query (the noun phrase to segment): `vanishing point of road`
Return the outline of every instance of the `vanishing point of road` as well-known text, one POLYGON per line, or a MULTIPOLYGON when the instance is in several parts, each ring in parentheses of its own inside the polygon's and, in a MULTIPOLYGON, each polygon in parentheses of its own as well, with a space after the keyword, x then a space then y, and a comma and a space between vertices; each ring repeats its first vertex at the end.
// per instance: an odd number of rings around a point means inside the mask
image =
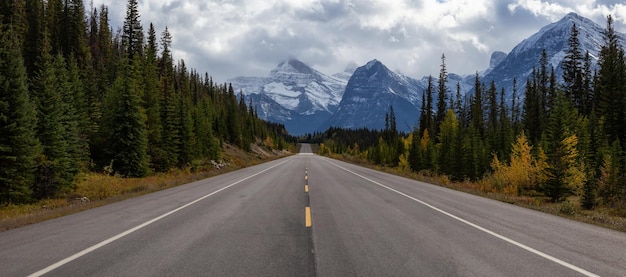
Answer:
POLYGON ((300 154, 71 215, 0 233, 0 276, 324 276, 626 276, 626 234, 619 232, 384 173, 311 154, 310 145, 303 144, 300 154))

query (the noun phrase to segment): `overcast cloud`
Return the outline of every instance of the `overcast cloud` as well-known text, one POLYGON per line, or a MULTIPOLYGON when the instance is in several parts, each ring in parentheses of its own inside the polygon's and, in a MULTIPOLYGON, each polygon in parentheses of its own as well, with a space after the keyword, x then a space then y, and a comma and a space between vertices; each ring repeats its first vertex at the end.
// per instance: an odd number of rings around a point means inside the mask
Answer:
MULTIPOLYGON (((290 57, 295 57, 327 74, 341 72, 350 61, 362 65, 373 59, 378 59, 392 69, 415 78, 431 74, 438 75, 441 54, 445 52, 448 71, 460 74, 467 74, 486 69, 493 51, 509 52, 514 46, 549 23, 557 21, 569 12, 575 12, 605 26, 606 15, 613 14, 618 32, 624 32, 626 27, 626 4, 617 0, 381 0, 139 0, 139 10, 145 31, 152 21, 159 35, 167 25, 173 37, 174 59, 184 59, 187 65, 202 73, 207 72, 219 83, 236 76, 265 76, 280 62, 290 57)), ((127 0, 92 0, 95 7, 105 4, 109 7, 110 24, 116 28, 123 24, 127 0)))

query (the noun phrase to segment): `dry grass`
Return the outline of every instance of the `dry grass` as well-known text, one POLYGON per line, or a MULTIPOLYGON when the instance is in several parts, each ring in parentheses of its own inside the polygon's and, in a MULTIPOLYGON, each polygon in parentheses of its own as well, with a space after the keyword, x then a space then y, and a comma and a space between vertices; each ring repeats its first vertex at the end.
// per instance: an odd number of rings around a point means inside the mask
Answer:
POLYGON ((63 195, 56 199, 48 199, 26 205, 9 205, 0 208, 0 231, 3 231, 74 213, 141 195, 169 188, 254 165, 289 155, 294 152, 284 151, 279 153, 267 150, 264 155, 245 152, 229 145, 224 145, 222 156, 224 162, 229 164, 228 167, 217 170, 207 161, 197 161, 183 169, 175 169, 165 173, 160 173, 144 178, 123 178, 96 173, 87 173, 77 176, 75 183, 75 189, 72 193, 63 195), (85 196, 89 201, 80 200, 85 196))

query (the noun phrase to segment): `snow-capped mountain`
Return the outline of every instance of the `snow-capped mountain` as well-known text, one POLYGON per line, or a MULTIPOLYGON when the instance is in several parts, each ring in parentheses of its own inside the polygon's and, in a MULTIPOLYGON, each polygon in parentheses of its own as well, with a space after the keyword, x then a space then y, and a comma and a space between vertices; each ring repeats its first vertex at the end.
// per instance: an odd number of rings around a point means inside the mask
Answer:
MULTIPOLYGON (((545 26, 536 33, 524 40, 514 47, 508 55, 496 54, 492 55, 492 67, 486 71, 482 78, 483 82, 488 83, 494 80, 498 88, 504 88, 508 97, 512 95, 513 79, 517 77, 518 88, 518 92, 523 92, 526 80, 531 74, 533 67, 538 68, 542 50, 545 48, 549 63, 548 66, 554 67, 556 75, 560 78, 562 74, 562 62, 568 48, 568 38, 570 37, 572 25, 575 24, 579 32, 578 36, 582 53, 589 51, 595 64, 602 44, 604 43, 603 36, 604 27, 597 24, 589 19, 580 16, 574 13, 570 13, 559 21, 545 26)), ((619 34, 622 45, 626 42, 625 35, 619 34)))
POLYGON ((372 60, 365 65, 356 69, 348 83, 342 100, 337 111, 324 125, 320 126, 320 130, 324 130, 329 127, 358 128, 383 129, 385 125, 385 115, 389 110, 392 105, 396 116, 398 130, 409 131, 414 127, 419 115, 419 110, 421 106, 421 98, 424 88, 421 83, 413 79, 391 71, 378 60, 372 60))
MULTIPOLYGON (((266 77, 239 77, 229 80, 237 90, 241 89, 245 95, 251 99, 257 108, 261 117, 274 122, 284 123, 290 133, 300 134, 326 130, 330 126, 349 128, 361 128, 380 129, 384 128, 384 117, 390 106, 394 107, 398 130, 409 131, 414 127, 419 117, 422 96, 427 86, 428 76, 417 80, 391 71, 379 61, 373 60, 362 66, 357 68, 356 64, 349 65, 344 72, 328 76, 295 59, 284 61, 266 77)), ((493 79, 498 89, 504 88, 507 98, 511 97, 514 77, 517 79, 519 95, 523 97, 524 86, 534 67, 537 68, 542 50, 546 50, 549 66, 554 67, 558 79, 562 74, 561 65, 567 49, 572 25, 576 24, 579 31, 580 46, 583 53, 589 51, 595 65, 601 46, 604 42, 603 35, 604 27, 574 13, 570 13, 559 21, 545 26, 535 34, 524 40, 507 53, 497 51, 492 54, 489 67, 478 74, 482 82, 488 85, 493 79)), ((462 76, 449 72, 448 79, 449 97, 455 96, 457 82, 461 88, 461 94, 473 93, 475 75, 462 76)), ((626 35, 618 33, 622 45, 626 45, 626 35)), ((433 78, 433 86, 437 87, 437 79, 433 78)), ((439 72, 433 72, 433 76, 437 76, 439 72)))
POLYGON ((291 134, 300 134, 312 132, 335 112, 342 98, 347 82, 346 76, 328 76, 293 58, 282 62, 274 69, 270 73, 268 77, 238 77, 228 80, 236 90, 241 90, 247 99, 251 99, 258 111, 259 116, 270 121, 282 123, 291 134))

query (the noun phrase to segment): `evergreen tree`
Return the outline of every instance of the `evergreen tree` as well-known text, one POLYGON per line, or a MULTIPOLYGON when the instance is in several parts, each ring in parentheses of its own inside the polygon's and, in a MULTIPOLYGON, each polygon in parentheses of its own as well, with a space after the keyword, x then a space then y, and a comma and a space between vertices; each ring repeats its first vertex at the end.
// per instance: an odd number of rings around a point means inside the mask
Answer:
POLYGON ((581 168, 577 146, 578 146, 578 138, 575 133, 576 130, 574 124, 577 119, 577 113, 571 103, 563 93, 558 92, 555 99, 554 109, 549 118, 549 123, 546 132, 546 137, 548 145, 548 164, 550 165, 548 169, 548 179, 544 186, 545 193, 552 201, 557 202, 563 200, 568 194, 577 192, 585 181, 584 169, 581 168))
POLYGON ((510 147, 513 142, 514 133, 512 127, 512 123, 509 114, 507 106, 505 102, 505 90, 501 88, 500 97, 500 104, 499 108, 498 108, 500 112, 499 116, 498 135, 498 143, 496 146, 496 152, 502 160, 508 160, 510 155, 510 147))
MULTIPOLYGON (((28 21, 28 30, 23 45, 23 55, 24 61, 27 71, 27 76, 31 78, 41 69, 36 66, 43 47, 42 44, 45 33, 44 1, 26 1, 26 10, 28 21)), ((43 64, 40 61, 39 64, 43 64)))
POLYGON ((66 26, 64 20, 64 5, 63 0, 48 0, 45 11, 46 15, 49 36, 51 49, 50 54, 54 56, 58 54, 64 54, 63 49, 63 45, 64 29, 66 26))
POLYGON ((626 86, 626 67, 624 59, 624 51, 619 41, 618 36, 613 27, 613 20, 610 15, 607 19, 607 27, 604 33, 604 37, 605 43, 602 47, 599 54, 599 65, 598 80, 596 84, 598 89, 596 98, 598 98, 597 115, 605 117, 605 131, 611 142, 619 138, 623 145, 626 141, 626 132, 623 131, 626 126, 626 86))
POLYGON ((448 75, 445 63, 445 54, 442 54, 441 59, 442 62, 439 76, 438 85, 438 94, 437 111, 435 117, 435 123, 433 131, 438 134, 439 127, 442 123, 446 115, 447 111, 447 104, 448 90, 447 85, 448 75))
POLYGON ((443 122, 440 128, 438 150, 438 161, 440 173, 451 176, 454 180, 459 180, 461 175, 459 171, 458 160, 457 161, 458 155, 457 154, 459 150, 458 140, 459 130, 459 123, 453 110, 449 109, 443 122))
POLYGON ((523 117, 522 121, 527 134, 528 134, 528 139, 532 145, 538 145, 541 138, 542 133, 545 128, 545 107, 539 83, 540 82, 538 73, 534 68, 531 77, 527 80, 526 89, 526 94, 524 100, 522 115, 523 117))
POLYGON ((420 140, 421 138, 419 133, 419 129, 415 129, 412 134, 412 141, 409 150, 409 165, 412 171, 418 172, 423 169, 424 159, 423 155, 424 151, 421 147, 420 140))
POLYGON ((10 27, 0 24, 0 203, 23 203, 31 200, 32 186, 35 180, 36 160, 40 153, 39 143, 36 137, 36 132, 37 121, 35 107, 31 101, 28 93, 26 72, 22 58, 19 43, 10 27))
POLYGON ((593 90, 594 92, 594 77, 592 73, 592 65, 591 56, 588 50, 584 58, 583 73, 582 80, 583 78, 582 84, 582 88, 581 92, 582 92, 580 108, 581 114, 588 116, 592 113, 594 97, 593 90))
POLYGON ((66 73, 64 70, 65 62, 59 54, 53 62, 46 52, 42 54, 47 57, 43 59, 44 63, 42 71, 38 75, 36 85, 34 89, 35 101, 37 105, 38 122, 37 135, 42 147, 42 154, 38 160, 38 176, 34 190, 35 197, 39 199, 51 197, 57 193, 64 187, 68 187, 71 180, 68 175, 70 175, 70 157, 68 154, 68 142, 66 138, 67 131, 63 123, 69 120, 66 114, 67 106, 62 97, 62 91, 67 87, 66 73))
POLYGON ((162 148, 162 130, 160 101, 158 87, 158 49, 156 33, 152 22, 149 27, 147 44, 145 48, 144 75, 144 106, 147 118, 146 125, 148 133, 148 154, 150 157, 151 163, 150 167, 158 171, 163 171, 161 167, 165 154, 162 148))
POLYGON ((140 17, 138 10, 138 0, 128 0, 126 15, 123 27, 123 45, 124 45, 126 54, 129 58, 132 61, 136 55, 143 58, 143 28, 140 21, 139 17, 140 17))
MULTIPOLYGON (((487 119, 487 126, 486 141, 489 145, 488 146, 490 152, 495 152, 496 154, 499 152, 498 147, 500 143, 499 141, 498 130, 499 124, 498 119, 499 113, 498 109, 497 90, 496 86, 494 81, 492 81, 489 88, 487 92, 487 100, 488 104, 487 119)), ((502 159, 502 156, 498 157, 502 159)))
POLYGON ((109 137, 108 141, 107 152, 109 155, 111 168, 112 172, 127 177, 144 177, 148 172, 148 168, 149 162, 147 152, 147 132, 145 124, 146 118, 145 113, 142 107, 141 99, 142 89, 141 85, 142 75, 138 61, 133 62, 132 67, 127 61, 122 60, 120 75, 112 86, 108 93, 106 101, 105 118, 106 130, 109 137))
POLYGON ((511 120, 514 127, 513 128, 515 134, 518 134, 520 130, 519 129, 521 123, 520 120, 520 115, 521 111, 519 99, 518 94, 517 96, 518 91, 517 82, 517 78, 514 78, 513 81, 512 95, 511 114, 511 120))
POLYGON ((564 89, 565 94, 574 104, 574 105, 579 111, 583 109, 583 99, 584 101, 583 92, 584 89, 583 84, 583 57, 580 48, 580 43, 578 38, 579 32, 575 24, 573 24, 570 32, 570 36, 568 39, 568 48, 562 64, 563 71, 564 89))
POLYGON ((471 105, 471 125, 478 133, 481 137, 484 133, 484 113, 482 97, 483 91, 481 82, 479 77, 478 72, 476 72, 475 79, 475 89, 474 87, 475 94, 473 98, 473 101, 471 105))
POLYGON ((432 132, 435 128, 435 124, 433 112, 433 83, 432 76, 429 76, 428 81, 427 89, 424 93, 426 96, 426 100, 425 105, 423 102, 422 109, 422 116, 420 116, 420 133, 423 134, 424 130, 428 129, 432 132))
POLYGON ((172 57, 170 52, 171 40, 171 36, 166 26, 162 34, 161 40, 162 52, 159 68, 159 84, 161 116, 162 128, 162 148, 164 155, 160 165, 159 169, 165 171, 173 167, 178 164, 178 151, 180 142, 179 123, 180 122, 179 115, 180 115, 178 105, 180 103, 174 89, 174 77, 172 57))

